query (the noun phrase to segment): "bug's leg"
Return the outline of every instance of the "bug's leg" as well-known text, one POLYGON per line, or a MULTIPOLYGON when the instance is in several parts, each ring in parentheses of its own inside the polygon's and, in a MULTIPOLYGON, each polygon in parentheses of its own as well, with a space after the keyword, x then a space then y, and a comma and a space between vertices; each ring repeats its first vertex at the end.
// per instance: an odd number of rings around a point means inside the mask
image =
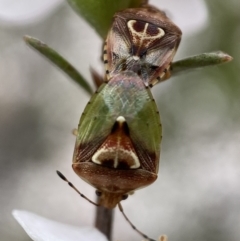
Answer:
POLYGON ((171 63, 158 77, 150 82, 149 81, 149 85, 151 88, 157 84, 162 82, 170 78, 171 76, 171 63))
POLYGON ((132 223, 128 218, 124 212, 123 208, 122 207, 121 203, 118 203, 118 207, 120 211, 123 215, 126 220, 134 230, 138 233, 146 240, 151 241, 155 241, 155 240, 150 238, 135 227, 132 223))
POLYGON ((170 68, 166 69, 165 71, 165 75, 161 78, 161 82, 162 82, 169 79, 172 75, 171 69, 171 64, 170 67, 170 68))
POLYGON ((96 206, 100 206, 98 204, 92 201, 84 195, 70 182, 68 180, 61 172, 57 171, 56 171, 59 177, 63 180, 68 183, 68 185, 74 189, 80 196, 88 201, 92 204, 96 206))
POLYGON ((221 51, 216 51, 218 52, 214 52, 204 53, 186 58, 172 63, 170 68, 171 76, 175 76, 179 74, 180 73, 185 72, 199 68, 207 67, 208 66, 212 66, 229 62, 233 59, 231 56, 221 51))

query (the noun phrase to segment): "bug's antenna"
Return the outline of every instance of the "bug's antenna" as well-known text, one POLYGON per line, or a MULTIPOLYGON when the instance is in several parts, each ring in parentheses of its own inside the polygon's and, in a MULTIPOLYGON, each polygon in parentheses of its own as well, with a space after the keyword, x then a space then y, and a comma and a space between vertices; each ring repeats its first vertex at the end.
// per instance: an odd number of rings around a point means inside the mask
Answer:
POLYGON ((155 240, 150 238, 135 227, 132 223, 128 218, 124 212, 124 211, 120 202, 118 203, 118 207, 120 211, 123 215, 126 220, 134 230, 138 233, 144 238, 146 239, 144 240, 151 241, 155 241, 155 240))
POLYGON ((80 196, 88 201, 92 204, 96 206, 98 206, 100 205, 92 201, 84 195, 70 182, 68 180, 62 173, 57 170, 58 171, 56 171, 59 177, 63 180, 68 183, 68 185, 76 191, 80 196))

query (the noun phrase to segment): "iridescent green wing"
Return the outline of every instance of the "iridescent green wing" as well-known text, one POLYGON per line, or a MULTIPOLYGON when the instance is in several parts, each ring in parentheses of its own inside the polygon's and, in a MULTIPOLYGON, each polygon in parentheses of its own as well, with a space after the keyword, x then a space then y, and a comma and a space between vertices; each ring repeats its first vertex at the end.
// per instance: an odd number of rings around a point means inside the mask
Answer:
POLYGON ((149 87, 145 87, 145 89, 138 93, 136 97, 136 100, 142 107, 138 112, 135 117, 129 120, 128 123, 130 131, 130 135, 135 147, 136 151, 141 162, 142 167, 147 170, 156 173, 158 172, 159 161, 160 155, 160 145, 162 137, 162 130, 159 113, 155 102, 153 98, 149 87), (144 96, 144 98, 139 98, 139 96, 144 96))
POLYGON ((95 93, 86 107, 80 121, 74 156, 74 162, 90 161, 92 156, 108 136, 111 132, 113 125, 119 116, 123 116, 126 120, 129 130, 129 134, 132 140, 143 169, 156 173, 158 169, 161 135, 161 129, 159 116, 156 105, 153 99, 149 88, 145 86, 142 80, 133 72, 124 72, 114 76, 108 83, 101 86, 97 93, 95 93))
POLYGON ((133 72, 124 72, 113 77, 104 90, 106 91, 105 100, 113 120, 116 120, 119 116, 123 116, 125 118, 129 128, 129 134, 131 138, 142 167, 147 170, 157 174, 160 154, 160 145, 162 132, 161 128, 160 119, 156 104, 153 98, 149 87, 146 87, 141 79, 133 72))
POLYGON ((96 93, 92 96, 85 109, 80 119, 74 154, 73 162, 79 162, 90 161, 92 156, 98 148, 103 142, 109 134, 116 119, 111 118, 109 114, 109 109, 105 103, 105 95, 107 84, 102 84, 96 93))

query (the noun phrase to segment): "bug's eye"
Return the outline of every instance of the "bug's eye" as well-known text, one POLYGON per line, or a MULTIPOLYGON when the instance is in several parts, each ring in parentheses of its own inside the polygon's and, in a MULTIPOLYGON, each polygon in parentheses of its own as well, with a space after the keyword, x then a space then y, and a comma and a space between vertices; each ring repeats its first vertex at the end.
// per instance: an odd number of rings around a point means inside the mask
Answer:
POLYGON ((126 194, 122 196, 122 200, 126 200, 128 197, 128 195, 126 194))
POLYGON ((103 193, 98 190, 95 191, 95 192, 98 197, 100 197, 102 194, 103 193))

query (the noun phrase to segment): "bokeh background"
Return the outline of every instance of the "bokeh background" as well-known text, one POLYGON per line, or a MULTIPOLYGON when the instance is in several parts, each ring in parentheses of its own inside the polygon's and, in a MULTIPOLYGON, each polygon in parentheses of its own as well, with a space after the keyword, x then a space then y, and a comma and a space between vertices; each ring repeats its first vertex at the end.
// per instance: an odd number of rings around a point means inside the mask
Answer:
MULTIPOLYGON (((176 59, 199 53, 217 50, 222 50, 232 55, 234 59, 231 63, 187 73, 154 87, 153 92, 159 107, 163 126, 163 141, 159 179, 151 186, 137 192, 122 204, 125 211, 134 224, 141 230, 150 236, 155 238, 162 234, 167 234, 170 241, 238 241, 240 237, 240 64, 240 2, 236 0, 214 0, 201 2, 205 7, 192 6, 192 0, 185 0, 180 3, 169 1, 155 0, 151 2, 159 7, 163 7, 176 23, 175 12, 185 18, 186 28, 176 59), (189 26, 199 14, 205 19, 200 27, 189 26)), ((67 4, 63 3, 40 18, 36 13, 36 19, 26 17, 23 22, 6 20, 1 14, 5 11, 0 9, 0 224, 0 241, 15 240, 24 241, 31 240, 11 215, 12 209, 24 209, 61 222, 80 226, 93 225, 95 208, 87 202, 81 199, 76 193, 57 177, 55 170, 60 170, 89 198, 94 199, 94 189, 79 179, 71 169, 71 160, 75 140, 70 131, 77 126, 81 112, 88 100, 89 96, 59 70, 23 43, 22 36, 26 34, 37 37, 50 45, 75 65, 86 78, 90 81, 89 65, 103 73, 103 67, 100 60, 102 42, 95 32, 81 19, 77 16, 67 4)), ((142 240, 126 222, 120 213, 116 210, 113 240, 142 240)))

